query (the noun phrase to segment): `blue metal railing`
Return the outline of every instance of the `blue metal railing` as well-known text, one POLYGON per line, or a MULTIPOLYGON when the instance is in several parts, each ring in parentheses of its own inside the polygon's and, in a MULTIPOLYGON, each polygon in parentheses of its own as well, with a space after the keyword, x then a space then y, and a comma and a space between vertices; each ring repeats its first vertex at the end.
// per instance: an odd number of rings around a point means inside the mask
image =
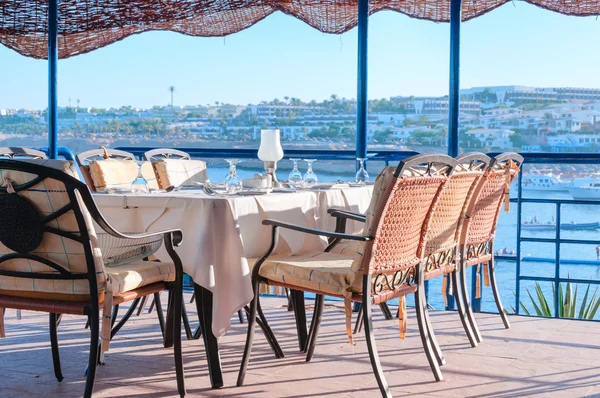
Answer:
MULTIPOLYGON (((196 148, 176 147, 176 149, 183 151, 189 154, 194 158, 211 159, 224 159, 234 157, 244 159, 257 159, 257 153, 258 149, 244 148, 237 149, 225 148, 196 148)), ((309 156, 318 160, 356 160, 356 150, 341 150, 285 149, 285 153, 286 157, 305 157, 309 156)), ((370 151, 367 156, 370 161, 380 161, 385 162, 386 166, 391 162, 395 162, 420 153, 415 151, 391 151, 387 150, 381 151, 370 151)), ((141 159, 144 153, 157 147, 126 146, 114 148, 129 152, 141 159)))
MULTIPOLYGON (((600 280, 585 280, 567 277, 561 277, 560 271, 561 259, 561 244, 587 244, 600 245, 600 240, 564 239, 561 235, 561 210, 564 205, 600 205, 600 201, 586 201, 567 199, 522 198, 522 173, 519 173, 517 197, 510 200, 517 205, 516 245, 516 256, 496 256, 497 260, 515 261, 516 265, 515 270, 516 275, 515 290, 515 310, 517 314, 521 314, 520 303, 522 281, 545 282, 552 282, 557 287, 554 291, 554 317, 558 317, 559 311, 558 284, 568 282, 585 284, 600 285, 600 280), (557 227, 553 238, 539 238, 522 236, 522 216, 523 204, 553 204, 555 208, 555 218, 557 227), (528 260, 521 258, 521 246, 523 242, 532 243, 550 243, 555 244, 554 277, 549 277, 521 275, 521 269, 522 263, 528 260)), ((600 164, 600 153, 580 154, 530 153, 521 153, 525 160, 525 165, 538 164, 600 164)), ((185 151, 195 158, 216 159, 222 159, 230 157, 253 159, 257 158, 257 149, 205 148, 175 148, 185 151)), ((321 160, 354 160, 356 156, 355 150, 323 150, 301 149, 286 149, 286 156, 295 157, 304 157, 309 156, 321 160)), ((419 153, 414 151, 374 151, 368 154, 369 160, 382 161, 387 165, 419 153)), ((476 272, 472 274, 471 301, 474 311, 481 311, 481 299, 475 298, 476 272)), ((128 151, 141 158, 145 152, 155 147, 120 147, 116 149, 128 151)), ((58 155, 70 160, 74 160, 74 154, 66 147, 58 147, 58 155)), ((48 153, 48 147, 37 148, 48 153)), ((489 153, 493 157, 499 153, 489 153)))
MULTIPOLYGON (((600 285, 600 280, 588 280, 566 277, 561 277, 561 244, 573 244, 600 245, 600 241, 585 239, 566 239, 561 237, 561 210, 564 205, 591 205, 596 206, 600 205, 600 201, 586 201, 570 199, 522 198, 522 184, 523 174, 519 172, 518 181, 518 196, 510 201, 517 204, 516 257, 504 256, 494 256, 498 260, 515 261, 516 265, 515 270, 516 275, 515 282, 515 314, 521 314, 520 300, 521 296, 521 281, 542 282, 550 282, 554 284, 553 295, 553 317, 559 318, 559 283, 566 283, 600 285), (556 226, 553 238, 541 238, 522 236, 522 212, 523 204, 535 204, 551 204, 555 206, 555 222, 556 226), (550 243, 555 244, 554 277, 532 276, 521 274, 522 263, 528 260, 522 258, 521 244, 525 242, 530 243, 550 243)), ((583 154, 567 153, 521 153, 525 160, 524 164, 528 165, 535 164, 600 164, 600 153, 587 153, 583 154)), ((474 310, 480 308, 480 299, 472 299, 474 310)), ((475 277, 473 277, 472 293, 475 289, 475 277)), ((498 153, 493 153, 489 156, 494 156, 498 153)))

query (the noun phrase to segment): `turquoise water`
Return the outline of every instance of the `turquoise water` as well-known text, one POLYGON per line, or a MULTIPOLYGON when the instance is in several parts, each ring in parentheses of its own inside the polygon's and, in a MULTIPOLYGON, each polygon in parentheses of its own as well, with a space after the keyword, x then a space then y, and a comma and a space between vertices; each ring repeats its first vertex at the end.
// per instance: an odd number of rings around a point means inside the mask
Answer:
MULTIPOLYGON (((596 247, 600 242, 600 230, 577 230, 567 231, 561 230, 561 237, 568 239, 598 241, 590 244, 563 244, 560 248, 562 259, 588 260, 596 260, 596 247)), ((512 313, 515 306, 516 280, 516 265, 514 261, 496 261, 496 272, 501 298, 506 310, 512 313)), ((505 247, 509 252, 517 248, 516 235, 517 231, 516 204, 512 204, 510 213, 501 212, 494 249, 501 251, 505 247)), ((600 221, 599 206, 589 205, 561 205, 561 223, 600 221)), ((560 264, 560 277, 587 280, 600 280, 600 267, 593 265, 560 264)), ((522 220, 532 219, 535 215, 540 222, 550 222, 555 215, 555 206, 551 204, 523 204, 522 220)), ((533 243, 523 242, 521 248, 522 257, 540 257, 554 259, 556 251, 555 245, 550 243, 533 243)), ((521 266, 521 276, 555 277, 555 262, 537 263, 522 261, 521 266)), ((430 304, 437 309, 445 308, 441 292, 441 277, 430 281, 428 299, 430 304)), ((481 305, 482 311, 497 312, 496 306, 490 288, 482 287, 482 298, 481 305)), ((534 282, 522 281, 520 299, 533 314, 533 307, 527 293, 526 288, 534 294, 534 282)), ((321 181, 333 181, 340 179, 348 181, 354 179, 354 171, 342 174, 334 174, 316 173, 321 181)), ((555 238, 555 230, 539 231, 530 231, 524 230, 522 237, 555 238)), ((221 182, 216 176, 225 176, 228 170, 220 167, 208 167, 212 182, 221 182)), ((524 194, 524 197, 572 199, 568 194, 555 193, 551 194, 535 193, 535 196, 524 194)), ((552 283, 542 282, 541 285, 552 308, 552 283)), ((255 173, 263 171, 240 169, 238 174, 243 178, 250 178, 255 173)), ((286 179, 290 170, 282 169, 277 171, 280 179, 286 179)), ((579 286, 578 302, 582 300, 587 284, 579 286)), ((467 279, 470 283, 471 279, 470 270, 467 279)), ((592 286, 590 296, 596 288, 592 286)), ((412 306, 412 298, 407 302, 412 306)))

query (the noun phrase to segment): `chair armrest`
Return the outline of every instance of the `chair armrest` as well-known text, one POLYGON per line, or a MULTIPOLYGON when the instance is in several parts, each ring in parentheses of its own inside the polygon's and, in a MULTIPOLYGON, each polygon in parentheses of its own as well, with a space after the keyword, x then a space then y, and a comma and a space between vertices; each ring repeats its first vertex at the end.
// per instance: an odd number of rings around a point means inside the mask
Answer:
POLYGON ((368 241, 372 239, 371 237, 334 232, 325 231, 282 222, 274 220, 267 219, 262 222, 263 225, 269 225, 275 227, 279 227, 296 231, 335 239, 343 239, 361 241, 368 241))
POLYGON ((147 238, 159 235, 169 236, 173 246, 177 247, 182 243, 183 237, 182 231, 179 229, 170 229, 149 233, 125 234, 117 230, 109 224, 107 220, 103 217, 94 200, 89 189, 81 189, 79 192, 93 220, 108 234, 120 239, 140 239, 147 238))
POLYGON ((351 212, 343 210, 335 209, 328 209, 328 214, 334 217, 338 218, 342 218, 349 219, 355 221, 362 222, 366 222, 366 216, 361 214, 351 212))

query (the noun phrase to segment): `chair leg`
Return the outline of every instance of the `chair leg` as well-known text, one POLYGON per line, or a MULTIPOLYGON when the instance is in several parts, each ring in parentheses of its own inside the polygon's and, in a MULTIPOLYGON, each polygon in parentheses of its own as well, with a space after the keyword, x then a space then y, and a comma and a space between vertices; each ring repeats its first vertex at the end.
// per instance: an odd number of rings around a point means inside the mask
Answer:
POLYGON ((297 333, 299 346, 299 351, 304 351, 306 344, 307 339, 306 316, 305 307, 304 292, 295 290, 291 290, 291 296, 294 308, 297 329, 297 333))
POLYGON ((186 335, 187 340, 192 340, 194 339, 189 320, 185 306, 185 305, 182 304, 182 316, 184 328, 186 335))
POLYGON ((152 313, 152 312, 154 308, 156 303, 154 299, 151 303, 150 308, 149 306, 148 312, 149 314, 152 313))
POLYGON ((238 310, 238 316, 240 324, 243 324, 244 322, 244 317, 243 312, 240 308, 240 310, 238 310))
POLYGON ((173 346, 174 342, 173 340, 174 334, 172 329, 175 324, 173 317, 175 316, 174 311, 174 294, 172 290, 170 290, 168 295, 167 312, 167 317, 165 325, 164 342, 164 347, 169 348, 173 346))
POLYGON ((99 327, 100 329, 99 310, 97 303, 95 308, 91 308, 91 313, 89 318, 91 334, 90 343, 90 352, 86 374, 86 381, 84 393, 84 398, 92 398, 93 387, 95 379, 96 369, 98 364, 99 352, 99 327))
MULTIPOLYGON (((371 365, 379 387, 382 397, 387 398, 391 398, 392 396, 388 385, 384 375, 377 351, 373 329, 372 315, 371 311, 370 294, 363 293, 363 302, 361 306, 364 320, 364 326, 365 334, 371 365)), ((363 276, 363 292, 371 292, 371 276, 363 276)))
POLYGON ((361 304, 358 311, 355 326, 353 333, 356 334, 360 333, 362 331, 364 318, 363 315, 363 309, 362 304, 361 304))
POLYGON ((164 342, 165 340, 165 321, 164 314, 161 301, 160 292, 156 292, 158 293, 154 293, 153 303, 155 303, 156 307, 157 318, 159 323, 159 325, 164 342))
POLYGON ((475 338, 478 343, 482 341, 482 338, 473 314, 470 304, 469 294, 467 286, 466 273, 467 269, 461 266, 460 277, 460 281, 462 298, 465 306, 465 311, 475 338))
MULTIPOLYGON (((443 366, 446 362, 434 332, 429 315, 429 310, 426 297, 424 290, 421 293, 422 297, 421 298, 424 304, 424 318, 428 333, 430 338, 431 344, 439 366, 443 366)), ((419 292, 416 293, 419 294, 419 292)))
POLYGON ((379 306, 386 320, 392 320, 393 318, 393 317, 387 303, 380 303, 379 306))
POLYGON ((475 337, 471 328, 465 312, 464 305, 462 300, 462 296, 458 290, 459 288, 457 271, 455 269, 451 274, 452 282, 454 289, 454 295, 458 313, 462 324, 466 334, 472 347, 477 347, 478 343, 475 337))
POLYGON ((64 379, 62 374, 60 360, 59 352, 58 339, 57 334, 58 318, 56 313, 49 313, 49 325, 51 345, 52 354, 54 370, 55 376, 59 383, 64 379))
MULTIPOLYGON (((182 353, 182 339, 181 334, 183 311, 183 297, 182 280, 176 280, 175 285, 172 291, 173 301, 172 303, 173 309, 167 309, 173 313, 171 320, 173 324, 171 329, 174 352, 175 363, 178 391, 181 398, 186 395, 184 372, 182 353)), ((157 310, 158 308, 158 302, 157 304, 157 310)))
POLYGON ((294 304, 292 294, 290 289, 286 288, 284 288, 284 292, 285 291, 288 304, 287 305, 287 311, 289 312, 294 310, 294 304))
POLYGON ((437 381, 444 380, 436 358, 432 345, 425 318, 426 303, 424 299, 424 285, 422 279, 421 281, 421 272, 419 271, 417 276, 418 280, 418 289, 414 295, 417 320, 423 347, 435 379, 437 381))
POLYGON ((113 306, 113 309, 111 317, 111 329, 114 327, 116 320, 118 316, 119 310, 119 306, 118 304, 113 306))
POLYGON ((241 387, 244 383, 245 376, 249 361, 249 359, 252 348, 254 337, 254 332, 257 315, 258 304, 259 296, 259 284, 257 281, 253 281, 253 286, 254 296, 252 301, 250 304, 250 311, 248 315, 248 322, 247 337, 244 350, 242 361, 241 363, 237 381, 237 386, 241 387))
POLYGON ((138 310, 136 314, 136 316, 140 316, 142 312, 145 307, 148 297, 149 296, 145 296, 141 299, 141 303, 139 305, 138 310))
POLYGON ((195 292, 194 292, 191 297, 190 302, 191 303, 193 303, 195 300, 195 292))
POLYGON ((261 328, 271 347, 275 355, 278 359, 286 357, 268 323, 259 301, 257 303, 257 313, 258 317, 257 322, 261 328))
POLYGON ((324 295, 317 295, 315 299, 315 308, 311 325, 310 332, 308 338, 306 353, 306 361, 308 362, 312 359, 320 326, 322 318, 324 303, 324 295))
POLYGON ((496 304, 498 310, 503 322, 506 329, 510 329, 510 324, 507 315, 504 310, 500 297, 495 276, 495 262, 493 258, 489 262, 489 274, 490 282, 496 304))
POLYGON ((136 298, 131 304, 129 308, 125 314, 121 319, 116 325, 112 327, 111 332, 111 340, 118 333, 123 326, 129 319, 132 315, 136 309, 141 299, 142 298, 136 298))

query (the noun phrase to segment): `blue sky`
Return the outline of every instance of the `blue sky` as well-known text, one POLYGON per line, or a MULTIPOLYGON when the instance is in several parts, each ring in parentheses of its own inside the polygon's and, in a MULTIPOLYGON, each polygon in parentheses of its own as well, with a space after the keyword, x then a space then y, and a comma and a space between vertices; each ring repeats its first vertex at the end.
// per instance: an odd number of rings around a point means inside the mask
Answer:
MULTIPOLYGON (((59 61, 59 104, 64 107, 71 97, 73 106, 78 97, 82 106, 105 107, 127 105, 142 107, 167 104, 169 100, 168 86, 176 86, 175 105, 221 102, 247 104, 286 96, 321 100, 333 94, 348 98, 356 96, 356 28, 341 36, 322 34, 294 18, 277 13, 245 31, 223 38, 189 37, 169 32, 151 32, 134 36, 91 53, 59 61)), ((509 3, 486 15, 462 25, 461 87, 514 84, 544 86, 600 87, 600 54, 596 45, 600 29, 600 22, 594 18, 565 17, 521 2, 509 3)), ((448 92, 449 25, 416 20, 394 12, 381 12, 371 17, 369 37, 369 98, 378 98, 400 95, 444 95, 448 92)), ((0 108, 45 108, 47 100, 46 62, 23 57, 0 45, 0 108)))

